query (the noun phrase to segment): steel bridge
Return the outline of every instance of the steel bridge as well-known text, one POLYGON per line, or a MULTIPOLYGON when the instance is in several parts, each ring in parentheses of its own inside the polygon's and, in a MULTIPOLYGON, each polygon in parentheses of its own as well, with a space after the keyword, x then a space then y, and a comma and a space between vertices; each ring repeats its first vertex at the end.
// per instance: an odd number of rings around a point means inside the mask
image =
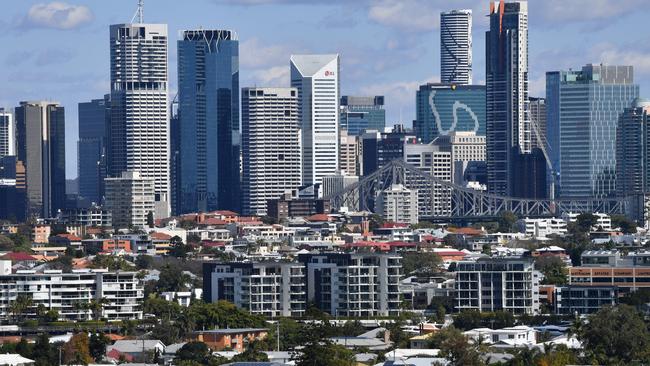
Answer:
POLYGON ((456 185, 448 181, 440 179, 401 160, 394 160, 368 176, 338 192, 325 197, 330 200, 332 209, 347 207, 354 210, 362 210, 374 212, 375 200, 378 194, 396 184, 401 184, 407 188, 418 190, 418 211, 421 218, 437 221, 448 220, 477 220, 496 217, 503 212, 509 211, 521 217, 537 218, 558 216, 570 212, 599 212, 609 214, 627 214, 631 197, 615 197, 600 199, 587 198, 583 199, 532 199, 505 197, 456 185))

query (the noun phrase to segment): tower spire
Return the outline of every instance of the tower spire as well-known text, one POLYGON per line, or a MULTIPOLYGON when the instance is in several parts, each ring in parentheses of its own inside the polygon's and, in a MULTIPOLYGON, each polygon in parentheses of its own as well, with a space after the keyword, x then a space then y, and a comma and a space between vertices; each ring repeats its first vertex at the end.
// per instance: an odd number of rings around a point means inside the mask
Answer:
POLYGON ((134 23, 137 18, 137 23, 141 24, 144 23, 144 0, 138 0, 138 7, 130 23, 134 23))

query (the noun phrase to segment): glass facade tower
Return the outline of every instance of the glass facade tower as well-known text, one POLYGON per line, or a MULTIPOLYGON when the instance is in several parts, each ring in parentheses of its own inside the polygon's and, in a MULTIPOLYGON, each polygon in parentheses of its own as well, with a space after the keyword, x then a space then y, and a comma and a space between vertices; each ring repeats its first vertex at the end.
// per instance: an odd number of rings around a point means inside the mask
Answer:
POLYGON ((353 96, 342 96, 340 102, 340 128, 347 131, 348 136, 361 136, 365 130, 376 130, 381 131, 385 128, 386 122, 384 106, 384 96, 367 97, 353 96))
POLYGON ((78 103, 79 132, 78 151, 78 165, 79 195, 87 200, 100 204, 103 196, 103 183, 106 176, 106 163, 105 159, 107 123, 110 117, 110 95, 106 95, 104 99, 96 99, 89 102, 78 103))
POLYGON ((440 44, 441 82, 448 84, 472 84, 472 10, 453 10, 440 13, 440 44))

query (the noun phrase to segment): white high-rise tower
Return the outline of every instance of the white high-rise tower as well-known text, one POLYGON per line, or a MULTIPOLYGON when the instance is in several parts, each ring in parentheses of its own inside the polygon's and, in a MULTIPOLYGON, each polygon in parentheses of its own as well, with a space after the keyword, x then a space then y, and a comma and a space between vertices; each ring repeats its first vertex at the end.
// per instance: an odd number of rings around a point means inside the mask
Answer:
POLYGON ((125 171, 138 171, 143 178, 154 179, 156 202, 156 218, 166 217, 169 213, 169 127, 168 104, 168 33, 166 24, 142 24, 142 6, 134 18, 138 23, 110 25, 111 104, 111 114, 109 132, 109 176, 118 177, 125 171))
POLYGON ((328 54, 326 55, 292 55, 290 60, 291 68, 291 86, 297 88, 302 137, 303 185, 321 183, 324 176, 333 175, 338 172, 339 128, 339 54, 328 54))
POLYGON ((472 83, 472 10, 452 10, 440 13, 440 32, 441 82, 447 84, 460 84, 467 85, 472 83))
POLYGON ((15 124, 12 113, 1 108, 0 109, 0 158, 4 156, 14 155, 16 154, 15 147, 15 140, 16 136, 15 129, 15 124))

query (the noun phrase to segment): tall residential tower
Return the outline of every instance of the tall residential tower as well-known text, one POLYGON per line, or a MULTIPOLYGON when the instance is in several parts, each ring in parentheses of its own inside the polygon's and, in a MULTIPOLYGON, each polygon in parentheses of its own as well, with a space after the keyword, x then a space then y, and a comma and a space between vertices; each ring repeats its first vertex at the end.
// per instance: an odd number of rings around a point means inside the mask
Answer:
POLYGON ((440 48, 441 82, 445 84, 472 84, 472 10, 452 10, 440 13, 440 48))
POLYGON ((292 55, 290 60, 291 68, 291 86, 297 89, 298 93, 299 113, 301 125, 302 139, 303 185, 321 183, 322 177, 338 173, 339 144, 339 57, 336 53, 328 55, 292 55))
POLYGON ((15 140, 16 136, 15 127, 15 123, 12 112, 0 108, 0 158, 7 156, 12 156, 16 154, 15 147, 15 140))

